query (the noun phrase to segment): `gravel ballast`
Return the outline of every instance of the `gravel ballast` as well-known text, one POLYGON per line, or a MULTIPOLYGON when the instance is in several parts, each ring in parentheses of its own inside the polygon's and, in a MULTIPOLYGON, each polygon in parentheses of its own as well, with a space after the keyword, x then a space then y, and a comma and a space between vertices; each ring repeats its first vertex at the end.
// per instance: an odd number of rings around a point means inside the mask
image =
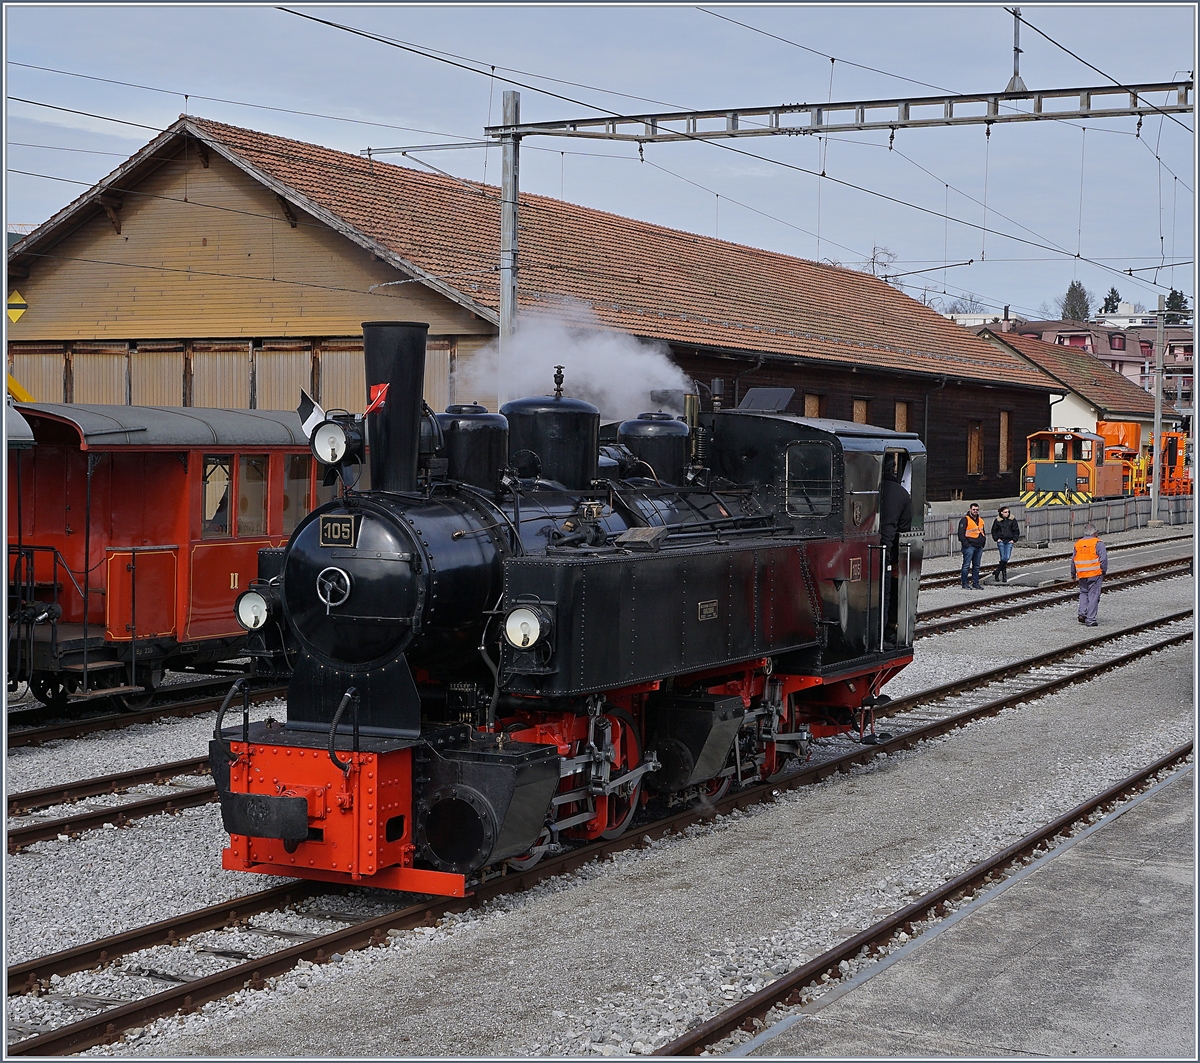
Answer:
MULTIPOLYGON (((449 920, 443 926, 395 935, 386 947, 348 954, 333 964, 304 968, 182 1019, 161 1020, 125 1042, 92 1050, 96 1054, 173 1055, 384 1054, 608 1054, 645 1052, 860 928, 1191 736, 1191 647, 1185 647, 905 753, 717 822, 449 920), (312 990, 320 991, 322 1023, 305 1026, 316 1010, 312 990)), ((216 805, 136 822, 124 830, 89 831, 76 841, 37 843, 7 863, 7 962, 14 963, 277 884, 279 879, 224 872, 218 855, 225 841, 216 805)), ((1193 581, 1176 579, 1104 596, 1098 632, 1078 627, 1070 602, 1001 623, 953 631, 919 641, 914 662, 887 689, 895 697, 1191 606, 1193 581)), ((9 792, 202 755, 214 722, 211 713, 9 752, 9 792)), ((107 972, 80 972, 62 990, 106 996, 116 989, 107 972)), ((218 936, 205 943, 260 955, 264 948, 218 936)), ((281 702, 254 708, 255 719, 285 714, 281 702)), ((10 1020, 23 1005, 10 1001, 10 1020)))

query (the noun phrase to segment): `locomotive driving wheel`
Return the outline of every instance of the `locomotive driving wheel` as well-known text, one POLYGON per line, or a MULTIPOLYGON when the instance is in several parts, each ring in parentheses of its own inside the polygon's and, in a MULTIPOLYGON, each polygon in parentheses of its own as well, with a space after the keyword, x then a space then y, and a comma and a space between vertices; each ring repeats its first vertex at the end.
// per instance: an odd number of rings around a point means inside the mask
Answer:
MULTIPOLYGON (((639 776, 629 787, 619 789, 608 795, 597 799, 597 811, 603 813, 605 826, 599 831, 599 837, 609 841, 619 837, 630 827, 639 804, 643 777, 639 776)), ((613 781, 618 781, 621 775, 642 764, 642 750, 636 724, 631 715, 624 710, 610 706, 605 714, 612 721, 615 733, 613 743, 618 755, 618 765, 612 776, 613 781)))

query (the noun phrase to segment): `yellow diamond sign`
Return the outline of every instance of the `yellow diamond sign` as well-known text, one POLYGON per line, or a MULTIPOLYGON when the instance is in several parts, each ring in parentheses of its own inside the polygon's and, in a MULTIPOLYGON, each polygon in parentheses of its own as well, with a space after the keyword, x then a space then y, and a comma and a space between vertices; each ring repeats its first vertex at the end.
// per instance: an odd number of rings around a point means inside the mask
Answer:
POLYGON ((9 294, 7 302, 7 312, 9 320, 15 324, 27 309, 27 303, 21 294, 15 290, 9 294))

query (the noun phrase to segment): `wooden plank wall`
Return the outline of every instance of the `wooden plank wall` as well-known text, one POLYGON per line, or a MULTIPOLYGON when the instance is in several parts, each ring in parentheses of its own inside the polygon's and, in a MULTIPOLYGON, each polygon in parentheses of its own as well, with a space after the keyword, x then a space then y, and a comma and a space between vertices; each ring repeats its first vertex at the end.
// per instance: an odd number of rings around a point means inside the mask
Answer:
MULTIPOLYGON (((361 337, 249 340, 210 339, 97 343, 9 343, 8 370, 40 402, 61 402, 233 408, 296 409, 302 388, 328 408, 341 408, 357 414, 365 408, 365 382, 361 337)), ((457 337, 432 337, 428 343, 424 399, 438 412, 452 401, 452 372, 457 352, 457 337)))
MULTIPOLYGON (((874 372, 866 368, 791 367, 770 362, 758 370, 742 376, 738 384, 741 397, 749 387, 793 387, 796 392, 788 411, 804 415, 804 393, 820 396, 821 416, 852 421, 854 399, 867 401, 867 423, 894 429, 896 401, 908 403, 908 429, 919 434, 929 451, 927 499, 933 501, 972 496, 980 499, 1019 495, 1019 475, 1025 437, 1049 424, 1049 394, 1020 388, 951 382, 939 389, 939 381, 920 376, 874 372), (983 472, 978 476, 967 475, 967 423, 972 420, 982 421, 984 448, 983 472), (1000 410, 1008 411, 1013 444, 1013 469, 1006 473, 999 472, 1000 410), (925 403, 929 399, 928 428, 926 432, 925 403)), ((726 406, 735 406, 734 377, 755 365, 751 360, 722 358, 687 349, 675 352, 675 359, 689 375, 708 385, 715 376, 725 380, 726 406)), ((701 388, 703 407, 709 408, 708 394, 701 388)))
POLYGON ((364 320, 429 321, 433 335, 492 335, 494 326, 420 283, 371 288, 406 276, 303 211, 292 210, 297 224, 293 228, 274 194, 215 153, 205 168, 193 145, 143 180, 135 193, 123 196, 119 234, 104 212, 98 212, 36 260, 20 287, 29 308, 9 329, 9 340, 132 340, 187 336, 243 338, 357 334, 364 320))

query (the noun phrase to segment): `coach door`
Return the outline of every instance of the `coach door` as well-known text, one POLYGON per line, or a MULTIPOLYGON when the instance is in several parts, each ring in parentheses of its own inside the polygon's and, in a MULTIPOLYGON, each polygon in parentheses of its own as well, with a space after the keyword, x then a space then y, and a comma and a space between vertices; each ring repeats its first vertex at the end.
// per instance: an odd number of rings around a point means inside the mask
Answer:
POLYGON ((200 499, 199 526, 190 545, 189 570, 189 608, 185 639, 241 636, 242 632, 234 617, 234 601, 257 574, 257 550, 272 545, 268 536, 269 456, 265 454, 204 453, 200 463, 200 499))

